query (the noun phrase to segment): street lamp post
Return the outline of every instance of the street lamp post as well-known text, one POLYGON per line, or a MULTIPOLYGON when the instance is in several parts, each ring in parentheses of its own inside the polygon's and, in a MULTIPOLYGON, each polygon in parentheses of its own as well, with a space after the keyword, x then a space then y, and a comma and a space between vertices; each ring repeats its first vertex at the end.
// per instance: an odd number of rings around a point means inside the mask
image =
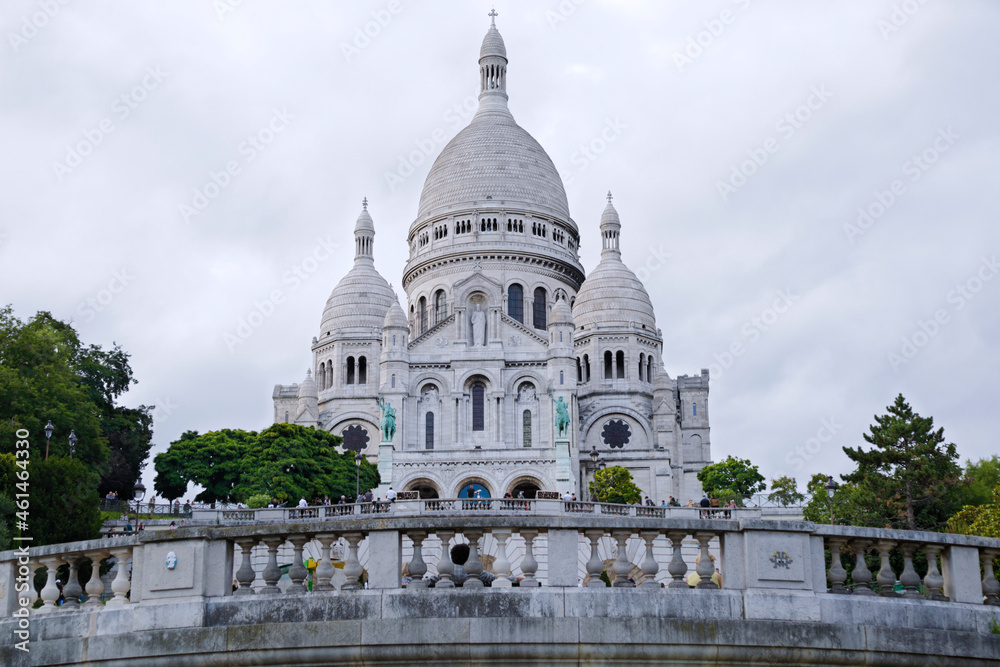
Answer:
POLYGON ((75 435, 75 431, 72 429, 68 439, 70 446, 70 457, 72 458, 75 453, 76 445, 78 441, 78 437, 75 435))
POLYGON ((592 469, 594 477, 594 490, 591 496, 591 500, 596 503, 597 500, 597 477, 596 477, 598 458, 599 460, 599 454, 595 444, 589 454, 592 462, 590 468, 592 469))
POLYGON ((828 481, 824 486, 828 494, 830 507, 830 524, 834 525, 833 506, 833 500, 836 492, 839 487, 838 483, 830 476, 828 481))
POLYGON ((363 457, 359 450, 355 455, 354 460, 356 467, 356 487, 355 502, 358 502, 359 490, 359 485, 360 469, 363 457))
POLYGON ((140 479, 136 484, 134 488, 134 498, 136 502, 135 517, 135 525, 133 529, 137 534, 138 530, 138 515, 140 507, 140 504, 144 496, 146 490, 140 479))
POLYGON ((45 459, 47 460, 49 453, 49 444, 51 436, 54 430, 51 420, 48 420, 44 430, 46 437, 46 448, 45 459))

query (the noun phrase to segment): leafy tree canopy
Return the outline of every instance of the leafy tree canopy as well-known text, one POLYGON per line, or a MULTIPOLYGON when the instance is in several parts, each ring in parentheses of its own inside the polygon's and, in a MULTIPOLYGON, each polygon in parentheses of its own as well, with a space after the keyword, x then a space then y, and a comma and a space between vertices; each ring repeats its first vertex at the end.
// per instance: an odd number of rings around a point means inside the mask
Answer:
POLYGON ((874 416, 876 422, 863 437, 872 447, 868 449, 844 447, 845 454, 856 464, 856 470, 842 478, 853 485, 856 502, 868 507, 866 516, 855 517, 859 525, 882 525, 913 530, 938 528, 958 508, 960 469, 957 463, 958 455, 954 444, 944 442, 943 428, 933 429, 933 419, 915 414, 900 393, 892 406, 887 406, 888 414, 874 416))
POLYGON ((961 502, 962 506, 971 505, 983 505, 990 504, 993 500, 994 489, 1000 481, 1000 456, 994 454, 992 457, 981 459, 977 461, 967 461, 964 472, 964 479, 960 490, 961 502))
POLYGON ((749 459, 740 459, 728 456, 724 461, 706 466, 698 472, 697 477, 707 495, 719 495, 727 492, 737 494, 743 498, 747 498, 766 489, 765 479, 759 472, 757 466, 752 464, 749 459))
POLYGON ((987 537, 1000 538, 1000 482, 994 487, 992 502, 982 505, 972 505, 963 507, 961 511, 950 518, 948 524, 950 529, 957 533, 987 537))
POLYGON ((595 496, 599 502, 613 503, 632 504, 639 502, 642 498, 641 489, 633 482, 633 478, 629 470, 621 466, 612 466, 596 471, 594 481, 590 482, 589 487, 591 496, 595 496))
POLYGON ((771 481, 771 492, 768 496, 768 500, 786 507, 800 503, 805 500, 806 496, 798 491, 796 479, 788 476, 783 476, 771 481))
MULTIPOLYGON (((280 422, 260 432, 230 429, 202 434, 187 431, 164 452, 155 458, 156 477, 154 482, 156 493, 171 500, 185 494, 189 482, 205 488, 195 499, 205 502, 245 502, 251 497, 264 494, 280 502, 295 501, 302 497, 312 501, 327 495, 337 498, 341 495, 354 496, 356 469, 353 452, 337 453, 336 448, 342 444, 342 438, 325 431, 280 422)), ((379 485, 377 468, 363 459, 360 471, 360 491, 364 492, 379 485)))

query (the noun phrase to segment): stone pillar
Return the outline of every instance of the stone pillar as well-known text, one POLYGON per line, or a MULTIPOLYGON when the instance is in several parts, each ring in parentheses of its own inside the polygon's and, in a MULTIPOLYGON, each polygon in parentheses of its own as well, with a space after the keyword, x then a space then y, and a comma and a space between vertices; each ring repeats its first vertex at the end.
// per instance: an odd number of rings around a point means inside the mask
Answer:
POLYGON ((980 557, 979 550, 975 547, 951 545, 945 548, 942 557, 942 564, 944 583, 944 594, 953 602, 958 602, 976 604, 982 604, 983 600, 982 582, 980 578, 980 557))
POLYGON ((284 536, 269 536, 262 539, 268 550, 268 560, 265 568, 262 573, 263 578, 266 584, 264 588, 260 591, 260 594, 277 594, 281 592, 277 585, 282 573, 277 563, 277 552, 279 548, 285 541, 284 536))
POLYGON ((916 548, 915 544, 907 542, 903 542, 900 547, 903 554, 904 562, 904 566, 903 571, 900 576, 900 581, 904 587, 904 592, 903 597, 910 599, 923 599, 923 596, 916 590, 920 583, 920 578, 914 569, 913 564, 913 554, 916 548))
POLYGON ((894 598, 899 596, 894 591, 895 575, 891 568, 890 561, 890 550, 895 546, 896 542, 885 540, 878 540, 876 544, 881 560, 881 567, 877 575, 877 581, 881 588, 879 595, 885 597, 890 597, 894 598))
POLYGON ((78 605, 80 596, 84 593, 78 577, 78 571, 79 565, 83 556, 75 555, 66 559, 69 564, 69 576, 63 591, 64 599, 64 604, 69 605, 69 604, 78 605))
MULTIPOLYGON (((401 588, 402 556, 402 533, 397 530, 375 530, 368 532, 364 537, 369 555, 367 566, 367 584, 370 589, 390 589, 397 590, 401 588)), ((357 567, 358 576, 362 573, 360 562, 357 567)), ((394 507, 400 508, 399 500, 394 507)), ((347 571, 345 564, 345 576, 347 571)))
POLYGON ((321 558, 316 569, 316 576, 317 582, 313 592, 335 590, 331 582, 335 574, 335 569, 332 563, 331 556, 331 546, 338 539, 335 533, 321 533, 315 538, 320 542, 321 548, 321 558))
POLYGON ((616 560, 613 565, 615 575, 612 585, 616 588, 626 588, 635 587, 634 583, 629 581, 629 575, 632 569, 632 565, 627 556, 626 541, 632 535, 631 531, 612 531, 612 538, 616 540, 617 544, 617 555, 616 560))
POLYGON ((672 582, 668 584, 668 588, 679 588, 688 589, 689 587, 685 580, 688 567, 683 559, 682 550, 682 542, 688 535, 684 532, 672 532, 667 532, 667 536, 671 543, 672 551, 672 556, 671 561, 667 568, 672 577, 672 582))
POLYGON ((493 529, 492 534, 497 541, 498 547, 497 556, 493 564, 493 574, 497 577, 491 585, 495 588, 508 588, 512 587, 512 583, 508 578, 511 574, 511 565, 506 551, 508 541, 511 535, 511 529, 503 528, 505 529, 493 529))
POLYGON ((847 594, 848 592, 844 585, 847 576, 847 572, 842 565, 841 558, 841 548, 846 542, 846 538, 836 537, 828 537, 826 541, 829 547, 831 556, 831 565, 828 572, 828 577, 830 581, 831 585, 829 592, 833 594, 847 594))
POLYGON ((296 594, 304 594, 309 591, 304 583, 309 574, 308 570, 303 564, 303 550, 305 543, 310 540, 306 535, 299 534, 288 537, 293 547, 293 561, 288 573, 292 583, 286 592, 296 594))
POLYGON ((56 570, 62 562, 61 558, 57 556, 45 556, 38 559, 40 563, 46 567, 46 580, 40 595, 44 605, 36 610, 35 613, 41 613, 50 612, 56 609, 56 603, 59 597, 59 589, 56 583, 57 575, 56 570))
POLYGON ((927 590, 927 595, 928 599, 942 601, 946 601, 949 599, 941 593, 944 581, 938 569, 937 559, 943 547, 936 544, 924 544, 923 549, 926 556, 928 564, 928 569, 923 581, 924 585, 927 590))
POLYGON ((109 557, 111 552, 103 551, 89 553, 92 568, 91 575, 85 586, 85 591, 88 598, 85 604, 88 607, 100 605, 100 598, 104 590, 104 583, 100 577, 100 568, 102 559, 109 557))
MULTIPOLYGON (((37 562, 34 562, 29 559, 28 567, 29 571, 28 587, 27 596, 29 601, 28 608, 30 609, 34 609, 34 604, 39 600, 39 594, 34 585, 34 576, 38 568, 37 562)), ((103 582, 102 584, 102 591, 103 589, 103 582)))
MULTIPOLYGON (((363 537, 362 533, 354 532, 344 534, 345 539, 348 541, 348 558, 343 569, 346 581, 342 588, 344 590, 357 590, 362 588, 358 578, 363 574, 363 569, 360 563, 358 555, 358 547, 363 537)), ((377 558, 377 554, 372 555, 377 558)))
POLYGON ((439 577, 439 581, 435 584, 435 588, 454 588, 455 584, 452 578, 454 570, 454 564, 451 560, 450 551, 450 543, 455 534, 454 532, 446 530, 440 530, 435 533, 441 541, 441 551, 437 566, 439 577))
POLYGON ((983 604, 994 606, 1000 606, 1000 584, 996 579, 993 570, 993 561, 999 552, 995 549, 980 549, 980 557, 984 574, 982 582, 982 591, 985 599, 983 604))
POLYGON ((588 576, 587 587, 605 587, 605 582, 600 579, 600 575, 603 570, 603 562, 600 557, 598 549, 599 541, 604 535, 603 530, 587 530, 584 534, 591 544, 591 555, 586 565, 588 576))
POLYGON ((645 576, 645 580, 640 587, 650 589, 656 589, 660 588, 660 584, 655 580, 655 576, 659 570, 659 566, 653 555, 653 542, 659 536, 659 531, 641 531, 640 536, 645 542, 646 549, 644 558, 639 567, 643 572, 645 576))
POLYGON ((520 536, 525 540, 525 554, 521 561, 520 568, 524 577, 518 586, 523 587, 536 587, 540 586, 540 582, 535 577, 538 567, 538 563, 533 554, 533 541, 538 534, 537 530, 531 530, 526 529, 518 531, 520 536))
POLYGON ((117 565, 117 573, 115 579, 113 580, 111 588, 114 593, 114 598, 107 601, 106 606, 114 606, 128 604, 129 600, 125 597, 130 588, 130 584, 128 572, 128 560, 131 553, 131 547, 111 549, 111 553, 115 557, 117 565))
POLYGON ((699 543, 700 549, 700 559, 696 566, 696 572, 700 578, 697 588, 702 589, 718 589, 717 585, 710 580, 715 570, 708 548, 709 544, 715 533, 702 532, 693 534, 699 543))
POLYGON ((464 534, 469 541, 469 557, 464 566, 469 578, 463 585, 464 588, 482 588, 484 585, 479 576, 483 569, 478 552, 478 541, 482 536, 484 532, 477 530, 464 531, 464 534))
POLYGON ((547 585, 551 587, 576 587, 580 581, 579 562, 579 532, 575 529, 551 529, 547 531, 548 557, 547 585))
POLYGON ((423 531, 408 531, 407 534, 413 544, 413 555, 408 567, 411 580, 407 587, 409 589, 419 590, 427 588, 427 583, 423 578, 427 571, 427 567, 422 556, 422 543, 426 539, 427 533, 423 531))
POLYGON ((239 538, 234 541, 240 547, 242 554, 242 558, 241 565, 236 574, 236 579, 239 585, 238 589, 232 594, 235 596, 244 596, 253 594, 252 585, 256 577, 252 564, 252 551, 258 540, 252 538, 239 538))
POLYGON ((870 544, 867 540, 855 540, 851 544, 856 556, 856 564, 854 569, 851 574, 854 582, 853 591, 854 595, 867 596, 874 596, 875 594, 870 587, 872 575, 865 561, 865 557, 869 548, 870 544))

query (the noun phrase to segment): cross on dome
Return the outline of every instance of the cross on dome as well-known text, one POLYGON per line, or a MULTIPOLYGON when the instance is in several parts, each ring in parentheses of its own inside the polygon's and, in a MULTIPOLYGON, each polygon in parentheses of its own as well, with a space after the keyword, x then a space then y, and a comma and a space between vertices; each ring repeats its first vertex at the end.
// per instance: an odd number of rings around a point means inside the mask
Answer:
POLYGON ((363 209, 366 210, 367 210, 367 208, 368 202, 366 197, 364 197, 363 200, 363 209))
POLYGON ((607 200, 610 205, 612 202, 613 197, 611 192, 609 189, 607 196, 607 200))
POLYGON ((491 17, 491 26, 495 28, 495 17, 499 15, 498 14, 495 9, 495 7, 493 7, 488 15, 491 17))

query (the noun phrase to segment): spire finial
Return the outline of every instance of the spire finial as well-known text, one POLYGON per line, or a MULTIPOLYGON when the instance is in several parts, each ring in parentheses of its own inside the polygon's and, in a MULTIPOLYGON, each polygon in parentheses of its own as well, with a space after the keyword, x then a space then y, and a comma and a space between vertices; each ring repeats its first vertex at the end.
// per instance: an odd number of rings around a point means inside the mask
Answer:
POLYGON ((366 197, 364 197, 363 200, 363 209, 366 210, 367 210, 367 208, 368 202, 366 197))
POLYGON ((607 200, 610 205, 612 202, 613 197, 611 192, 609 189, 607 196, 607 200))
POLYGON ((493 7, 488 15, 491 17, 491 27, 495 27, 495 17, 499 15, 498 14, 495 9, 495 7, 493 7))

